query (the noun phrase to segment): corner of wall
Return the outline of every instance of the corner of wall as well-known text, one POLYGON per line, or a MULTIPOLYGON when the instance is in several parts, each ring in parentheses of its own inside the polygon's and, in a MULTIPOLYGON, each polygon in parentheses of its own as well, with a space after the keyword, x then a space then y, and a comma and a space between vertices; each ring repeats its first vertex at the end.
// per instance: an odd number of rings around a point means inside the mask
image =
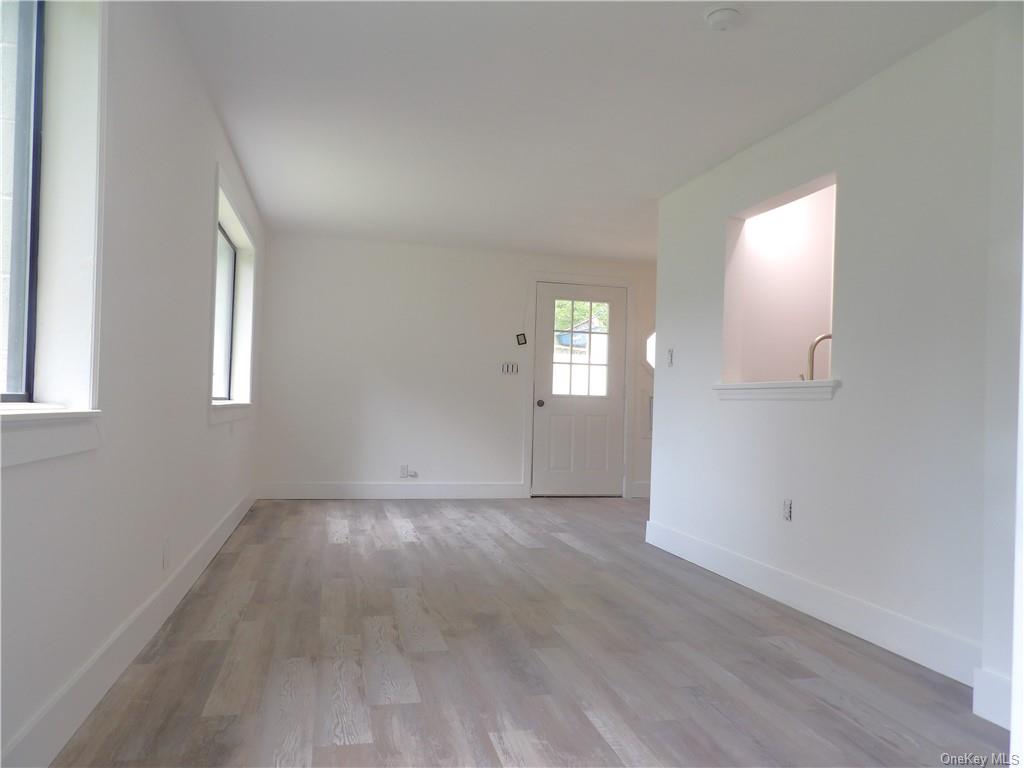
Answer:
POLYGON ((647 526, 646 542, 650 544, 829 624, 963 683, 970 684, 980 657, 980 647, 972 641, 866 601, 753 559, 651 520, 647 526))
POLYGON ((973 710, 974 714, 1004 728, 1010 729, 1011 713, 1011 681, 1009 677, 984 667, 979 667, 974 670, 973 679, 973 710))
POLYGON ((92 710, 122 673, 156 633, 196 581, 255 502, 255 498, 249 495, 239 501, 216 525, 205 538, 155 592, 150 595, 108 638, 62 687, 58 689, 10 739, 3 747, 2 764, 24 766, 49 765, 92 710))

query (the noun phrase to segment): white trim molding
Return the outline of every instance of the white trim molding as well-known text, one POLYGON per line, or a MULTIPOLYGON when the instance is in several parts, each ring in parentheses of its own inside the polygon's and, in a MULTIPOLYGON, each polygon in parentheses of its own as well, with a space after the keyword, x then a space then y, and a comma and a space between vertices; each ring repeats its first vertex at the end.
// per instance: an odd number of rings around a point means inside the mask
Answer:
POLYGON ((653 521, 648 521, 646 541, 650 544, 877 645, 970 686, 981 657, 981 649, 978 643, 821 584, 782 570, 653 521))
POLYGON ((71 409, 60 405, 32 403, 8 403, 0 407, 0 423, 23 426, 31 423, 68 421, 96 417, 102 412, 96 409, 71 409))
POLYGON ((208 423, 212 425, 238 420, 248 417, 252 407, 251 402, 233 401, 212 401, 209 408, 208 423))
POLYGON ((644 481, 633 481, 631 484, 631 498, 650 499, 650 482, 644 481))
POLYGON ((247 496, 231 509, 179 566, 108 638, 95 652, 32 716, 3 746, 2 759, 4 765, 49 765, 110 687, 151 639, 195 582, 256 500, 247 496))
POLYGON ((480 499, 529 498, 529 486, 521 482, 500 482, 490 483, 468 482, 407 482, 312 481, 308 482, 286 482, 270 483, 262 487, 259 497, 265 499, 387 499, 399 500, 406 499, 480 499))
POLYGON ((974 669, 973 684, 973 710, 974 714, 1009 730, 1011 719, 1011 680, 1007 675, 982 667, 974 669))
POLYGON ((69 410, 57 408, 35 409, 26 408, 13 411, 5 410, 0 418, 0 432, 2 436, 1 464, 3 468, 94 450, 100 446, 100 436, 97 421, 100 412, 95 410, 69 410))
POLYGON ((839 379, 828 379, 826 380, 725 383, 712 385, 720 400, 831 400, 841 383, 839 379))

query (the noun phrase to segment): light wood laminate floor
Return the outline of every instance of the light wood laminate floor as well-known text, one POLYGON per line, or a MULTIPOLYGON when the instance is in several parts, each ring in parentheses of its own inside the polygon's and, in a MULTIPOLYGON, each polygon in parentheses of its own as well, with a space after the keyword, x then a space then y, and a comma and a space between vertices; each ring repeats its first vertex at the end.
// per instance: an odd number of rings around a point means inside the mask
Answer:
POLYGON ((519 501, 261 502, 253 508, 170 618, 100 703, 56 759, 56 765, 265 766, 449 765, 472 766, 938 765, 942 753, 1006 751, 1008 733, 973 716, 968 688, 643 543, 646 504, 615 499, 536 499, 519 501))

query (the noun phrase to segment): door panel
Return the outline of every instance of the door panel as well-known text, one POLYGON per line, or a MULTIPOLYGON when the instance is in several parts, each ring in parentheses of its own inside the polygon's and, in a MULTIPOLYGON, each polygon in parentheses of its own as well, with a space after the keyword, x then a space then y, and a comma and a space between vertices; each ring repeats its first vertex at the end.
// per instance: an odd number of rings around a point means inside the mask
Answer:
POLYGON ((608 417, 603 414, 589 414, 585 417, 586 431, 585 452, 586 460, 585 465, 587 470, 596 471, 606 471, 608 467, 608 417))
POLYGON ((538 283, 537 291, 534 407, 533 493, 537 495, 621 495, 623 486, 626 312, 626 289, 554 283, 538 283))
POLYGON ((549 432, 549 459, 547 469, 551 471, 570 471, 572 467, 572 416, 567 414, 551 414, 549 432))

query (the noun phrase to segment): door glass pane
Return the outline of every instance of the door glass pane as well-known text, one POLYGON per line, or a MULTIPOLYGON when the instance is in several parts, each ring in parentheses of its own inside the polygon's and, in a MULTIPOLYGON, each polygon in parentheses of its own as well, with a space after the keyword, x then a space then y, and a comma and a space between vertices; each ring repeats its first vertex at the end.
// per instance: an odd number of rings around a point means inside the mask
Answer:
POLYGON ((235 264, 235 250, 222 232, 218 232, 216 272, 212 391, 213 398, 225 399, 230 397, 230 376, 235 264))
POLYGON ((608 347, 609 337, 605 334, 595 334, 590 337, 590 363, 595 364, 607 364, 608 360, 608 347))
POLYGON ((588 346, 589 334, 585 333, 572 333, 572 355, 574 363, 584 363, 588 362, 588 346))
POLYGON ((582 301, 573 301, 573 330, 589 330, 590 310, 590 302, 582 301))
POLYGON ((553 354, 553 361, 556 363, 570 363, 572 358, 571 343, 572 334, 568 331, 554 331, 553 354))
POLYGON ((552 379, 552 395, 568 395, 570 392, 570 365, 557 363, 553 364, 552 379))
POLYGON ((555 321, 554 326, 554 330, 567 330, 571 329, 572 323, 572 301, 567 299, 555 299, 555 311, 554 315, 555 321))
POLYGON ((589 389, 590 396, 603 396, 607 395, 607 366, 601 365, 591 365, 589 369, 590 374, 589 389))
POLYGON ((571 365, 571 395, 588 395, 588 370, 589 366, 585 365, 571 365))
POLYGON ((593 308, 593 318, 591 326, 591 330, 595 332, 607 333, 609 328, 609 304, 605 302, 594 302, 592 306, 593 308))

